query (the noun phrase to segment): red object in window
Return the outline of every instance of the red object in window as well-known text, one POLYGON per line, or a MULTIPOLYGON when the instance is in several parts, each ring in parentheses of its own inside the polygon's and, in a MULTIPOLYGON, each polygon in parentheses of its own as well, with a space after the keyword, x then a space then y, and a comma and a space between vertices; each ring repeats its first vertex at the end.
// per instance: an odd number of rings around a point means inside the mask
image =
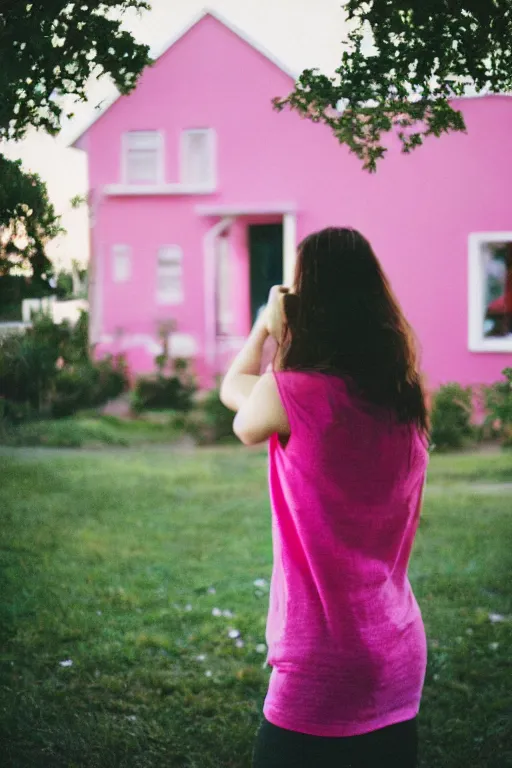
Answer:
POLYGON ((509 243, 507 251, 507 271, 505 288, 504 301, 504 313, 512 316, 512 247, 509 243))
POLYGON ((501 296, 493 301, 488 305, 487 312, 488 315, 512 315, 512 247, 509 245, 507 256, 507 269, 505 287, 505 293, 501 296))
POLYGON ((492 302, 488 305, 487 314, 492 315, 501 315, 505 314, 505 294, 492 302))

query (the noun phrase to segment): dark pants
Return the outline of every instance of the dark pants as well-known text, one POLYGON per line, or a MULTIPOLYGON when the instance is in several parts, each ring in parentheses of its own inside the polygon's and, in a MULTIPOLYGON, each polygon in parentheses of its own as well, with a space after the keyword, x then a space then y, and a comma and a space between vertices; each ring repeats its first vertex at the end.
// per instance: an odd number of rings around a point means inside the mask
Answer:
POLYGON ((418 738, 417 731, 417 719, 415 718, 362 735, 346 737, 318 737, 282 729, 264 720, 258 733, 255 747, 253 768, 415 768, 417 759, 418 738))

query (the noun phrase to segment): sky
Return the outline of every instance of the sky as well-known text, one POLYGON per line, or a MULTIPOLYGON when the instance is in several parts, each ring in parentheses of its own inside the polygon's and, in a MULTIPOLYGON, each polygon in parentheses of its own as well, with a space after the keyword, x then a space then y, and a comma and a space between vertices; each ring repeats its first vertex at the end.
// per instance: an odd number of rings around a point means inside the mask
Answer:
MULTIPOLYGON (((153 0, 151 10, 140 16, 130 12, 125 18, 125 25, 139 41, 150 45, 152 55, 157 55, 172 38, 203 10, 210 9, 219 13, 265 48, 287 67, 298 74, 305 68, 318 67, 328 74, 333 72, 340 60, 342 42, 346 35, 346 24, 341 0, 211 0, 206 6, 204 0, 153 0)), ((68 234, 58 238, 49 245, 48 254, 59 268, 69 266, 74 259, 85 265, 89 254, 88 218, 86 208, 72 209, 70 201, 74 195, 84 195, 87 190, 87 170, 85 152, 69 148, 69 144, 88 124, 94 116, 96 105, 115 94, 115 88, 104 78, 90 83, 88 104, 74 106, 75 118, 64 123, 60 135, 55 138, 33 131, 21 142, 2 146, 2 152, 13 158, 21 158, 27 169, 38 173, 47 184, 50 197, 68 234)))

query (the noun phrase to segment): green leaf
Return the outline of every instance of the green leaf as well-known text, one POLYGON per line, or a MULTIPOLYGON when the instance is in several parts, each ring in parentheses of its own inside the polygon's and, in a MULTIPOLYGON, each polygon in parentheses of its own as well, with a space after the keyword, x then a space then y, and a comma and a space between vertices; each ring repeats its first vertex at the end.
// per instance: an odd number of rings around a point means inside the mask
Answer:
POLYGON ((274 100, 274 106, 280 110, 289 107, 314 122, 321 122, 329 126, 338 140, 363 161, 363 168, 373 172, 384 153, 380 144, 382 135, 405 127, 414 129, 412 133, 398 132, 405 153, 415 150, 429 134, 438 137, 446 133, 466 131, 463 115, 451 105, 451 99, 464 94, 468 84, 478 92, 500 93, 512 90, 512 4, 510 0, 494 0, 485 3, 478 0, 462 0, 456 3, 443 0, 348 0, 344 9, 352 25, 335 77, 328 77, 315 69, 304 70, 288 98, 274 100), (338 118, 332 116, 332 109, 341 99, 344 103, 344 111, 338 118))

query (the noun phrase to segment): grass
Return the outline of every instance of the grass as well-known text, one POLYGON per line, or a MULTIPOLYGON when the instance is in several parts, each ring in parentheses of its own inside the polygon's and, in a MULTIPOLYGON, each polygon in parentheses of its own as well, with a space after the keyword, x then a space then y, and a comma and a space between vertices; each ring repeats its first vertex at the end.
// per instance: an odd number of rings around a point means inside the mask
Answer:
POLYGON ((160 420, 139 419, 131 420, 121 419, 111 416, 88 413, 78 416, 56 420, 44 420, 29 422, 12 428, 0 434, 0 443, 12 446, 35 446, 71 448, 122 447, 140 446, 144 444, 167 443, 176 442, 183 434, 175 427, 171 414, 160 415, 160 420))
MULTIPOLYGON (((184 455, 148 449, 91 454, 2 453, 0 496, 1 651, 0 738, 4 766, 15 768, 247 768, 268 679, 259 645, 264 642, 267 594, 253 582, 271 577, 270 529, 263 452, 227 448, 184 455), (243 648, 227 635, 230 629, 239 630, 243 648), (234 613, 234 617, 211 615, 214 608, 234 613)), ((433 458, 429 482, 447 487, 427 498, 409 573, 423 613, 429 644, 429 663, 420 718, 421 768, 505 768, 512 765, 510 663, 512 588, 510 583, 512 496, 508 493, 472 496, 469 480, 503 481, 512 474, 512 454, 433 458), (498 614, 507 620, 492 622, 488 614, 498 614)))
POLYGON ((431 457, 429 471, 429 478, 431 482, 439 483, 462 482, 470 481, 483 483, 488 482, 512 482, 512 451, 508 450, 496 450, 484 453, 439 454, 434 451, 431 457))

